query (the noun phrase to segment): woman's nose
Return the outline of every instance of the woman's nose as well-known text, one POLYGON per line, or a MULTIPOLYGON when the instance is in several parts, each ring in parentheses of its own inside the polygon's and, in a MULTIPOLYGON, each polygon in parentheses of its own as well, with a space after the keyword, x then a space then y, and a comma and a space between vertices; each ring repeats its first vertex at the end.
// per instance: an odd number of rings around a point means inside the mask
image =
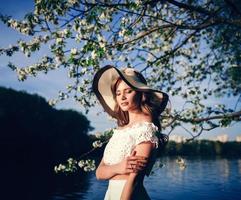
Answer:
POLYGON ((125 95, 126 94, 122 94, 121 98, 122 100, 126 98, 125 95))

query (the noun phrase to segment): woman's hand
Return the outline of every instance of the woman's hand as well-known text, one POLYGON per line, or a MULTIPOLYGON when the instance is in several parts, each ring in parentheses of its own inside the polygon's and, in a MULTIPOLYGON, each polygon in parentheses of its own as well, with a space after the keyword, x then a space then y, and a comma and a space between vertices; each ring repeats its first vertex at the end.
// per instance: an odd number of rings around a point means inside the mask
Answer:
POLYGON ((147 158, 142 156, 136 156, 136 151, 133 151, 130 156, 129 156, 124 159, 118 164, 117 171, 118 174, 122 174, 137 173, 145 168, 145 167, 147 163, 147 158))

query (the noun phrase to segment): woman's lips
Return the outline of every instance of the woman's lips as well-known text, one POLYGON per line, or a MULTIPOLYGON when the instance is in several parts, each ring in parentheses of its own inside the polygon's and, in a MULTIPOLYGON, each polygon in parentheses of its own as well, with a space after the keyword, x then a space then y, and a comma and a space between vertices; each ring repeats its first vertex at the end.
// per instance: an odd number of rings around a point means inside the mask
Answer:
POLYGON ((129 105, 127 104, 129 103, 125 102, 120 104, 123 106, 129 105))

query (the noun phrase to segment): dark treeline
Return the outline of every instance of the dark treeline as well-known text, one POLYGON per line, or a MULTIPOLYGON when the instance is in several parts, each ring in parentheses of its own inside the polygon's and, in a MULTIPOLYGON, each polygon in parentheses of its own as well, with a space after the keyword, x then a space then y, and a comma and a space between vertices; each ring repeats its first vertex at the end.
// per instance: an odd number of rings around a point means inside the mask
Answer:
POLYGON ((57 110, 48 105, 45 99, 37 95, 31 95, 24 92, 18 92, 11 89, 0 87, 0 140, 1 164, 1 172, 5 180, 5 187, 9 186, 19 188, 18 192, 26 194, 25 189, 32 192, 46 185, 50 185, 54 175, 54 165, 64 161, 69 157, 77 157, 91 148, 91 142, 87 133, 93 129, 85 116, 75 111, 69 110, 57 110), (28 189, 26 185, 30 187, 28 189))
POLYGON ((194 141, 182 143, 177 143, 173 141, 169 141, 162 155, 174 156, 178 155, 187 156, 196 156, 194 155, 201 156, 225 156, 240 157, 241 155, 241 143, 239 142, 231 141, 224 143, 218 141, 202 140, 194 140, 194 141))

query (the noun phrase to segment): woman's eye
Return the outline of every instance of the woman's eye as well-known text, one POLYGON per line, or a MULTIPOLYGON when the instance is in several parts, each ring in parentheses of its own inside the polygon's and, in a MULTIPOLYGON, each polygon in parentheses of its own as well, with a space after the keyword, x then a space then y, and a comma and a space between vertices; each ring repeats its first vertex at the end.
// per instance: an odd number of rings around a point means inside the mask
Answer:
POLYGON ((133 91, 131 90, 126 91, 129 93, 130 93, 133 91))

